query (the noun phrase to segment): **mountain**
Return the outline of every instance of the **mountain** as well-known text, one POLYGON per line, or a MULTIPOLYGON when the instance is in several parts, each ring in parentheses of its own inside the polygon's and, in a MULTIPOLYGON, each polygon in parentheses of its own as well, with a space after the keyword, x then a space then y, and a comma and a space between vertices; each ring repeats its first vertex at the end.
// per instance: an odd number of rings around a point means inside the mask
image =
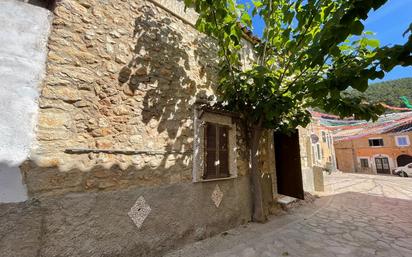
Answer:
POLYGON ((406 107, 400 97, 405 95, 412 104, 412 77, 408 78, 399 79, 370 84, 368 88, 364 93, 360 93, 359 91, 355 90, 349 90, 348 93, 352 95, 363 95, 370 102, 383 102, 390 106, 399 107, 406 107))

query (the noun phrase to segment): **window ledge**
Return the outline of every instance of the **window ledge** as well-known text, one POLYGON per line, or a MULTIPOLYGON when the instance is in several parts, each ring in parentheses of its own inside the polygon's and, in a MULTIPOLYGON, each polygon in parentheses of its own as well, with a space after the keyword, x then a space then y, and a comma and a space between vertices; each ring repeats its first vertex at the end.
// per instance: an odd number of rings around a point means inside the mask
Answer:
POLYGON ((217 181, 230 180, 238 178, 238 176, 231 176, 229 177, 222 178, 206 179, 202 179, 198 181, 193 182, 195 183, 201 183, 210 182, 217 181))

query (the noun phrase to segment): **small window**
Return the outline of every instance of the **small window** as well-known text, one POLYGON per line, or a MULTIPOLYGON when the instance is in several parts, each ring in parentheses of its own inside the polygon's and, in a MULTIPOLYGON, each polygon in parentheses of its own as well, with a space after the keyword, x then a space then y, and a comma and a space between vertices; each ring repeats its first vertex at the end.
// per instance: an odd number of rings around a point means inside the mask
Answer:
POLYGON ((212 123, 207 123, 205 133, 205 164, 205 170, 203 178, 206 179, 224 178, 230 176, 229 171, 229 158, 228 139, 228 135, 229 127, 212 123))
POLYGON ((397 146, 407 146, 409 145, 409 141, 407 136, 397 136, 396 138, 396 142, 397 146))
POLYGON ((322 136, 322 140, 325 144, 327 142, 326 133, 325 131, 321 131, 322 136))
POLYGON ((371 147, 378 146, 384 146, 384 144, 383 139, 369 139, 369 146, 373 146, 371 147))
POLYGON ((368 159, 363 158, 361 159, 360 160, 361 168, 368 168, 369 167, 368 160, 368 159))
POLYGON ((328 146, 330 150, 332 147, 332 139, 331 135, 328 135, 328 146))
POLYGON ((321 153, 320 144, 318 144, 316 145, 317 151, 317 160, 321 160, 322 158, 321 153))
POLYGON ((312 146, 312 154, 313 152, 312 164, 315 164, 316 161, 315 158, 317 155, 316 148, 313 144, 312 146))

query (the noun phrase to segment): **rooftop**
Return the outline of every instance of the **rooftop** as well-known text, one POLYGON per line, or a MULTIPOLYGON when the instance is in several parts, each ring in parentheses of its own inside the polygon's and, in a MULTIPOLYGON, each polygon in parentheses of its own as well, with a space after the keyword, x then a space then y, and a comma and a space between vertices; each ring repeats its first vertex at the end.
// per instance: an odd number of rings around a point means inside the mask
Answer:
POLYGON ((312 117, 320 122, 318 123, 326 129, 334 131, 334 140, 337 141, 350 140, 378 134, 391 133, 402 133, 412 131, 412 111, 406 112, 394 113, 383 115, 375 122, 370 122, 363 120, 356 120, 351 118, 345 119, 340 119, 336 116, 317 112, 312 112, 312 117))

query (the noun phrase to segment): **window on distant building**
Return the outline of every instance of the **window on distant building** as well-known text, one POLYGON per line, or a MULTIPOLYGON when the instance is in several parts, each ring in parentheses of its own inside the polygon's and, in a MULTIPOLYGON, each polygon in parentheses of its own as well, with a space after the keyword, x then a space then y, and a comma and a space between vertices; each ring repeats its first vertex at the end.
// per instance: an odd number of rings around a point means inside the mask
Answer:
POLYGON ((331 136, 329 133, 328 138, 328 145, 329 149, 333 149, 332 148, 333 141, 331 136))
POLYGON ((313 152, 312 164, 315 164, 316 163, 315 156, 317 156, 316 149, 316 148, 313 144, 312 147, 312 154, 313 152))
POLYGON ((384 146, 384 144, 383 139, 369 139, 369 146, 375 147, 380 146, 384 146))
POLYGON ((360 159, 361 168, 368 168, 369 167, 368 160, 369 159, 363 158, 360 159))
POLYGON ((322 158, 320 145, 319 142, 316 146, 317 152, 317 160, 321 160, 322 158))
POLYGON ((396 145, 399 146, 408 146, 410 145, 409 138, 408 136, 397 136, 395 137, 396 141, 396 145))
POLYGON ((325 131, 321 131, 322 139, 322 140, 325 144, 327 142, 326 133, 325 131))

